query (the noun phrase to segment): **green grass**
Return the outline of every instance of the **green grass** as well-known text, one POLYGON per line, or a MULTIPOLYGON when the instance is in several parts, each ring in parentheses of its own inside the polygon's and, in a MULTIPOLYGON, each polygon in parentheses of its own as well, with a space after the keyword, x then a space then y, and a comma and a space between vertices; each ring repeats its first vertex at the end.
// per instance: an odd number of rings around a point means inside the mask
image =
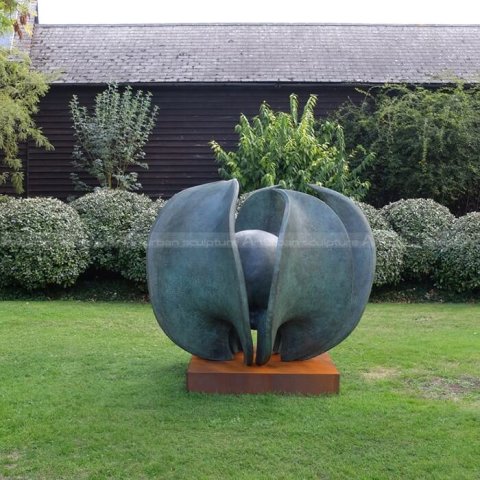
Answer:
POLYGON ((148 304, 94 303, 67 301, 43 302, 0 302, 0 479, 250 479, 480 479, 480 306, 435 304, 371 304, 356 331, 330 353, 342 373, 340 396, 312 397, 271 395, 253 396, 228 396, 189 394, 185 391, 185 371, 190 356, 171 343, 159 330, 148 304))

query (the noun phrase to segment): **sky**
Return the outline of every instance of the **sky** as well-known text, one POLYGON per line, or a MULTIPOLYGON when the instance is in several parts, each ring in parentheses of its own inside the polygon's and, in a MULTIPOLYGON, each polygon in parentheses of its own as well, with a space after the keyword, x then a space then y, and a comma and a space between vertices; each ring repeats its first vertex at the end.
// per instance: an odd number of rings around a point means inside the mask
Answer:
POLYGON ((238 1, 226 0, 137 0, 125 2, 117 0, 38 0, 39 8, 39 21, 44 24, 67 23, 197 23, 252 22, 304 22, 327 23, 403 23, 426 24, 480 24, 480 0, 431 1, 413 0, 390 1, 386 0, 298 0, 291 1, 277 0, 242 0, 238 1))

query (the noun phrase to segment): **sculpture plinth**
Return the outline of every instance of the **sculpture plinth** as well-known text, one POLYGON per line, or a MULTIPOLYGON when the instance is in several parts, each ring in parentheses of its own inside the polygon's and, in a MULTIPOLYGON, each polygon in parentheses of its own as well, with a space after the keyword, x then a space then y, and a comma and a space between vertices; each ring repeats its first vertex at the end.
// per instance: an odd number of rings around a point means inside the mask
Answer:
POLYGON ((253 367, 244 365, 242 353, 238 353, 232 361, 209 361, 193 355, 187 371, 187 390, 192 392, 231 394, 287 393, 308 395, 337 394, 339 390, 340 374, 335 366, 328 353, 303 361, 282 362, 279 355, 273 355, 267 364, 253 367))

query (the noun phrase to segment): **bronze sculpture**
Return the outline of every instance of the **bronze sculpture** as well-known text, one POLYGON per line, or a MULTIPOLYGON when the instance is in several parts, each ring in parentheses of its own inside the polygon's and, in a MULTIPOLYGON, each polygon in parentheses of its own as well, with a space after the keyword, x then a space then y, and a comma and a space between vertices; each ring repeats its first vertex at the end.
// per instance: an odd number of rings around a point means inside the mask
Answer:
POLYGON ((185 190, 174 196, 161 211, 151 231, 147 255, 148 283, 153 308, 160 326, 173 341, 192 354, 211 360, 230 360, 236 352, 243 351, 245 364, 252 365, 254 357, 251 329, 257 329, 256 364, 266 364, 273 352, 279 352, 283 361, 308 359, 327 351, 348 336, 358 323, 368 300, 375 268, 375 250, 370 227, 358 207, 347 197, 326 188, 312 186, 312 190, 318 197, 275 187, 262 189, 252 193, 235 219, 235 208, 238 195, 238 184, 235 179, 202 185, 185 190))

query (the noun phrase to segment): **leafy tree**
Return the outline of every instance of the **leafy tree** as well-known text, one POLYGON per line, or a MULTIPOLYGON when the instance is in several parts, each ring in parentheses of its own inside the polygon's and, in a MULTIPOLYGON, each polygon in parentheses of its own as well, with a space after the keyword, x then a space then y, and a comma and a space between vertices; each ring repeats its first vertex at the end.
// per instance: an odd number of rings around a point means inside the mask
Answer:
MULTIPOLYGON (((141 184, 137 182, 138 174, 127 170, 135 166, 147 169, 148 165, 144 162, 145 154, 143 149, 154 126, 158 111, 158 106, 151 106, 151 93, 145 93, 139 90, 134 93, 131 87, 126 87, 122 93, 116 84, 110 84, 106 90, 96 96, 94 111, 90 114, 86 107, 80 106, 77 96, 73 96, 70 106, 77 143, 73 149, 74 165, 97 179, 101 187, 134 190, 141 188, 141 184)), ((71 177, 78 190, 91 190, 92 188, 80 180, 78 174, 72 172, 71 177)))
POLYGON ((362 148, 346 153, 342 126, 330 121, 320 122, 315 120, 314 111, 317 96, 311 95, 305 105, 303 113, 299 116, 299 104, 296 94, 290 95, 290 112, 275 112, 264 102, 260 107, 259 114, 250 121, 243 114, 235 130, 239 135, 239 143, 236 151, 226 152, 215 140, 210 143, 220 167, 219 172, 224 179, 237 178, 244 192, 278 184, 285 188, 308 192, 308 183, 322 185, 359 199, 364 196, 369 186, 367 182, 361 180, 360 175, 371 157, 362 148), (350 168, 351 158, 361 156, 355 169, 350 168))
POLYGON ((28 19, 33 13, 29 11, 29 4, 28 0, 0 0, 0 34, 13 30, 21 39, 23 36, 23 30, 27 30, 28 34, 28 19))
POLYGON ((422 87, 409 87, 402 85, 388 85, 365 92, 363 102, 356 104, 349 102, 341 107, 332 118, 344 127, 347 148, 360 144, 375 154, 375 160, 367 166, 366 173, 372 184, 366 200, 378 206, 403 198, 420 197, 431 198, 457 212, 472 210, 480 208, 480 135, 480 87, 469 87, 459 84, 438 89, 429 89, 422 87))
POLYGON ((9 170, 0 174, 0 184, 5 184, 9 179, 17 193, 23 193, 23 180, 22 163, 19 157, 19 145, 28 140, 33 140, 37 146, 52 149, 53 147, 42 133, 41 129, 36 126, 33 115, 38 112, 38 104, 40 100, 48 91, 48 78, 44 75, 33 70, 28 56, 20 53, 13 53, 6 49, 0 49, 0 157, 3 157, 3 165, 9 170))

